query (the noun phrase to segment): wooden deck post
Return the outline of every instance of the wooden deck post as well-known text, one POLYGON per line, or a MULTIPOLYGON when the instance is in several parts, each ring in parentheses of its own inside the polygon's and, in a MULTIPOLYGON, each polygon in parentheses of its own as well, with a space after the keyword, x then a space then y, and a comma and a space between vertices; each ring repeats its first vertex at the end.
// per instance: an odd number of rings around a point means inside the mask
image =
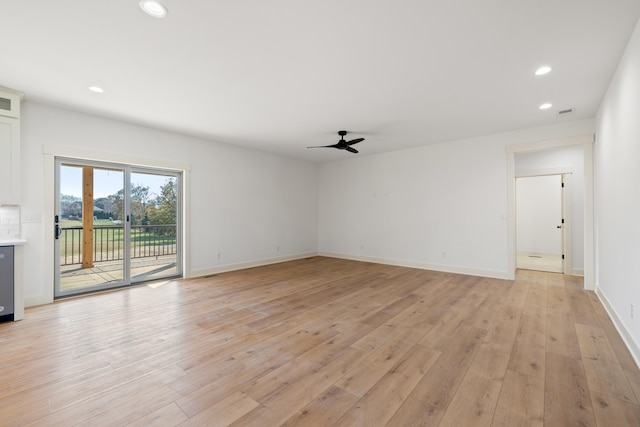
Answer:
POLYGON ((94 215, 93 182, 93 167, 83 167, 83 184, 82 211, 83 227, 82 268, 93 268, 94 227, 93 220, 94 215))

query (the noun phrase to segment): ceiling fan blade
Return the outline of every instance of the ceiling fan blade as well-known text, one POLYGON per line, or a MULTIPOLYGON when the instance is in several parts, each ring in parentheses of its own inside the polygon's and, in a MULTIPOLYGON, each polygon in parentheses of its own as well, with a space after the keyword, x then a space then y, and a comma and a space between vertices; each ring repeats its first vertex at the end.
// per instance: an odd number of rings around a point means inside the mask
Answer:
POLYGON ((341 150, 346 150, 352 153, 358 153, 359 151, 350 146, 356 144, 365 140, 365 138, 358 138, 348 141, 347 142, 344 138, 347 132, 345 131, 340 131, 339 134, 341 138, 336 144, 323 146, 309 146, 306 148, 335 148, 341 150))
POLYGON ((306 148, 338 148, 338 145, 336 144, 332 145, 322 146, 309 146, 306 148))

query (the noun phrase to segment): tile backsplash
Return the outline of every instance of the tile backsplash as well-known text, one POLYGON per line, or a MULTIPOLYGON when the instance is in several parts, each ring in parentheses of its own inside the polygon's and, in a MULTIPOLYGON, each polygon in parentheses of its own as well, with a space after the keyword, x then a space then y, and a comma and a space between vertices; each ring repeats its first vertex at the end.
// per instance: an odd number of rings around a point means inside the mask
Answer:
POLYGON ((20 238, 20 208, 17 206, 0 206, 0 241, 20 238))

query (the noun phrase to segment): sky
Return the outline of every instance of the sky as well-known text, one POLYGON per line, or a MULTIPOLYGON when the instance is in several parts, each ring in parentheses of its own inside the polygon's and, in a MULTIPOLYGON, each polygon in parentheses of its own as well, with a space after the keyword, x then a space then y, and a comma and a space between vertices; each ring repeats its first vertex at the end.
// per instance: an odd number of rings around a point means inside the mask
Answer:
MULTIPOLYGON (((94 168, 94 199, 105 197, 116 193, 123 188, 124 176, 123 171, 94 168)), ((60 169, 60 190, 61 194, 70 195, 80 198, 82 197, 82 168, 73 166, 62 165, 60 169)), ((148 186, 150 195, 152 198, 159 194, 161 185, 164 185, 169 177, 165 176, 139 173, 132 173, 131 178, 132 185, 143 186, 148 186)))

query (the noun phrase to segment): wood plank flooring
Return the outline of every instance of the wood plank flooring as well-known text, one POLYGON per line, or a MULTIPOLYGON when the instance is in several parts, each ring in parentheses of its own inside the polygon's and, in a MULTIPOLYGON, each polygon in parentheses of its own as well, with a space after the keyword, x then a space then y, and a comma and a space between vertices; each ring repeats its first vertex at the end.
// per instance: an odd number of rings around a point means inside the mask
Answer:
POLYGON ((62 301, 53 304, 27 309, 25 321, 0 324, 0 425, 5 426, 449 426, 640 426, 640 372, 594 293, 583 291, 581 278, 522 270, 514 282, 327 258, 317 257, 201 278, 172 281, 62 301))
POLYGON ((555 254, 532 252, 517 252, 516 265, 518 269, 524 269, 529 270, 562 273, 563 271, 563 259, 561 254, 555 254))

